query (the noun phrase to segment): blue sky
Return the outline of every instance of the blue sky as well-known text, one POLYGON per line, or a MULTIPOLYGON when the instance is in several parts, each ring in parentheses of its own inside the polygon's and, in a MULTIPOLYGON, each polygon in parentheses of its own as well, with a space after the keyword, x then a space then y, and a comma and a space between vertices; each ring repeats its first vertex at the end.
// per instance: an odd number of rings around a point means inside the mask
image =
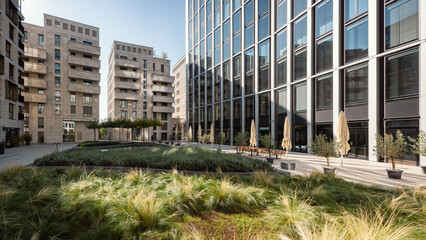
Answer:
POLYGON ((26 22, 43 26, 43 14, 45 13, 98 27, 100 28, 101 66, 101 85, 100 108, 100 119, 107 118, 107 89, 108 55, 113 41, 116 40, 153 47, 158 55, 165 51, 168 55, 172 66, 185 54, 185 0, 179 0, 76 0, 24 0, 22 4, 22 11, 26 22))

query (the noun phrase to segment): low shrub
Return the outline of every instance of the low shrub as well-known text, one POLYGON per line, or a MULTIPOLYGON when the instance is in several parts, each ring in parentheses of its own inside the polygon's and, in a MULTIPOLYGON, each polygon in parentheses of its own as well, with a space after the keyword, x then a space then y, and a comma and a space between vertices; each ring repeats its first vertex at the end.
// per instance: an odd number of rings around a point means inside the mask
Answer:
POLYGON ((81 143, 80 144, 79 142, 78 147, 87 147, 102 146, 115 145, 119 144, 119 142, 111 141, 89 141, 81 143))

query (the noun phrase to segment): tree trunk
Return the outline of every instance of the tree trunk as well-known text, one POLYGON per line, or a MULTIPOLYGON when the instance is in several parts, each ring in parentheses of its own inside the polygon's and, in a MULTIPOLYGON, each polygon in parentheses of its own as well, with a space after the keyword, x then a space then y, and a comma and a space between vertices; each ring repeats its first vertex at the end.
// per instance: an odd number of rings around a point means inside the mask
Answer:
POLYGON ((269 157, 271 158, 271 152, 272 151, 268 150, 269 157))
POLYGON ((94 141, 96 141, 96 129, 94 129, 94 141))
POLYGON ((396 170, 396 165, 394 159, 393 155, 392 157, 391 155, 392 169, 395 170, 396 170))
POLYGON ((327 164, 329 168, 330 166, 330 162, 329 157, 325 158, 327 159, 327 164))

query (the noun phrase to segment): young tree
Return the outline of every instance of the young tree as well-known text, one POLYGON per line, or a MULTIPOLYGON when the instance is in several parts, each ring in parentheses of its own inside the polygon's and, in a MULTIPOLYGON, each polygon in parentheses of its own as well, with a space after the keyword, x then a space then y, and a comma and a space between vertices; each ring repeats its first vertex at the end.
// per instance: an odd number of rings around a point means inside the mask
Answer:
POLYGON ((249 136, 247 132, 239 132, 235 138, 235 142, 237 146, 237 154, 239 151, 240 147, 245 146, 247 145, 250 137, 249 136))
POLYGON ((385 134, 383 138, 380 134, 376 134, 376 142, 377 146, 373 147, 376 154, 380 157, 385 158, 390 158, 392 163, 392 170, 396 170, 395 159, 396 158, 403 158, 406 154, 408 150, 407 149, 408 145, 403 134, 398 130, 396 134, 396 138, 391 134, 385 134))
POLYGON ((320 134, 315 137, 315 138, 311 143, 311 149, 312 153, 318 156, 326 158, 327 162, 327 166, 330 167, 330 157, 337 156, 337 146, 336 142, 331 140, 327 140, 327 139, 326 135, 322 134, 320 134))
POLYGON ((266 135, 261 135, 259 138, 260 142, 268 152, 269 157, 271 158, 271 150, 273 147, 275 143, 275 142, 272 135, 270 134, 264 134, 266 135))
POLYGON ((202 141, 204 148, 206 147, 204 146, 210 142, 210 135, 208 134, 204 134, 202 137, 201 141, 202 141))
POLYGON ((426 132, 421 130, 417 138, 418 139, 416 139, 409 137, 408 138, 411 143, 410 145, 414 154, 417 154, 421 156, 426 156, 426 132))
POLYGON ((219 133, 216 139, 217 139, 218 145, 219 145, 219 149, 217 150, 221 151, 221 146, 227 139, 226 134, 224 133, 219 133))
POLYGON ((100 128, 100 124, 96 121, 92 121, 94 122, 90 122, 86 124, 86 127, 89 129, 94 130, 94 141, 96 141, 96 130, 100 128))

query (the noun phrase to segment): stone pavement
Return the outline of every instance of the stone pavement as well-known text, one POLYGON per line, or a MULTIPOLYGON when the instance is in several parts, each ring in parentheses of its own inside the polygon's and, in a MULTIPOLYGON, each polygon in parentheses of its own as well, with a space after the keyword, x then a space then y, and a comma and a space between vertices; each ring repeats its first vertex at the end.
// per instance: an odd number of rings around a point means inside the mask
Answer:
MULTIPOLYGON (((375 162, 360 159, 344 158, 344 163, 342 168, 340 158, 331 158, 330 161, 332 167, 336 167, 336 176, 352 182, 384 188, 391 188, 406 187, 410 188, 421 187, 426 187, 426 174, 422 174, 421 167, 397 164, 397 168, 404 171, 401 179, 388 179, 386 170, 391 168, 391 163, 375 162)), ((322 166, 326 166, 326 159, 309 154, 297 153, 289 153, 288 160, 283 156, 278 159, 274 159, 273 166, 278 169, 281 169, 281 162, 291 162, 296 163, 296 170, 285 170, 291 173, 292 176, 299 175, 306 175, 310 174, 314 171, 323 172, 322 166)), ((235 153, 231 146, 221 146, 222 152, 235 153)), ((208 144, 207 148, 217 149, 219 145, 213 144, 214 145, 208 144)), ((192 143, 191 146, 203 146, 200 144, 196 143, 192 143)), ((261 156, 254 156, 258 158, 265 159, 266 155, 261 156)))
MULTIPOLYGON (((35 144, 28 146, 22 146, 18 148, 5 148, 5 154, 0 155, 0 170, 13 166, 17 166, 19 165, 26 166, 33 163, 34 160, 38 158, 46 155, 56 151, 56 144, 35 144)), ((78 144, 72 143, 60 143, 58 146, 59 152, 76 146, 78 144)))

